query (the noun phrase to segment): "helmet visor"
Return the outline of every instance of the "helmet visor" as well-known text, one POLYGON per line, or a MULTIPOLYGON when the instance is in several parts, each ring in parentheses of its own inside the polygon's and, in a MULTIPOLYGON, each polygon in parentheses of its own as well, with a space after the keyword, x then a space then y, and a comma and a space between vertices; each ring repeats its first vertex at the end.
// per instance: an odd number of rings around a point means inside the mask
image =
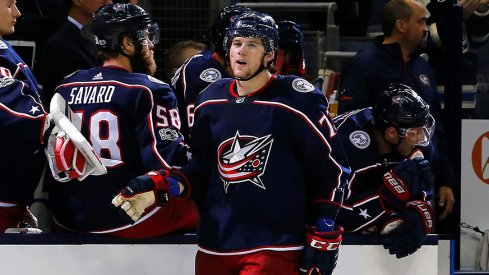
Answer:
POLYGON ((418 146, 428 146, 431 139, 434 133, 435 127, 435 121, 431 114, 428 117, 426 122, 424 126, 412 128, 399 128, 400 137, 405 139, 410 144, 418 146))
POLYGON ((149 25, 147 29, 142 30, 138 30, 136 33, 138 41, 143 45, 153 45, 157 44, 160 40, 160 32, 159 27, 157 23, 152 23, 154 24, 149 25))

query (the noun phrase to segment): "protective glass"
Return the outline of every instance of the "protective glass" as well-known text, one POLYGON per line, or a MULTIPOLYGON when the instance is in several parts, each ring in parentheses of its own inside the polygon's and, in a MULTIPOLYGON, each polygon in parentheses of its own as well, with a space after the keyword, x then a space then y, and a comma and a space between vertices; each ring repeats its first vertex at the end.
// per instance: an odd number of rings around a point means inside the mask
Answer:
POLYGON ((435 120, 430 114, 424 126, 420 127, 412 128, 399 128, 399 136, 405 139, 410 144, 418 146, 428 146, 431 139, 434 133, 435 127, 435 120))
POLYGON ((137 36, 138 41, 143 45, 153 45, 157 44, 160 40, 160 31, 159 27, 157 23, 156 23, 149 25, 148 29, 140 30, 138 30, 136 34, 137 36))

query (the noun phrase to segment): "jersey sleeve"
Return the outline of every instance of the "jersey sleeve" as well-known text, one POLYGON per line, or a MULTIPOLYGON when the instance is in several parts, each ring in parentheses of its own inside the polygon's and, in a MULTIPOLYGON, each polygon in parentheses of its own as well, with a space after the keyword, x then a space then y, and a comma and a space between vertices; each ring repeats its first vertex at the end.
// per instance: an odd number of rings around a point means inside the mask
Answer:
POLYGON ((137 103, 136 117, 140 118, 136 128, 137 133, 141 148, 141 157, 146 168, 151 169, 159 169, 164 168, 168 169, 174 166, 182 166, 188 163, 187 152, 187 147, 184 145, 183 138, 179 131, 181 123, 179 117, 176 99, 172 90, 166 85, 162 85, 157 88, 152 90, 152 92, 147 91, 141 95, 137 103))
POLYGON ((299 151, 300 162, 305 173, 310 203, 311 203, 312 217, 322 217, 335 218, 338 210, 342 203, 344 194, 347 193, 348 183, 351 173, 344 149, 339 138, 338 138, 336 129, 329 115, 328 104, 324 97, 318 90, 308 95, 307 109, 304 113, 306 117, 298 116, 293 123, 293 132, 297 134, 296 141, 301 149, 299 151))
POLYGON ((24 82, 8 76, 10 72, 5 68, 0 66, 0 116, 2 136, 6 137, 10 137, 18 142, 42 143, 42 138, 47 128, 48 124, 44 108, 35 92, 28 90, 30 89, 24 82))

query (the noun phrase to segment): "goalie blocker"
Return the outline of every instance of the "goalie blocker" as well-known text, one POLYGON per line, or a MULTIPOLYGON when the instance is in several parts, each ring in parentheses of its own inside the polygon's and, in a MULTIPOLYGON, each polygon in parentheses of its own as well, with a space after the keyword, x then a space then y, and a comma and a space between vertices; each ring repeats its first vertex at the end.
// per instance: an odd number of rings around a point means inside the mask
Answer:
POLYGON ((72 121, 76 116, 67 104, 63 97, 59 94, 55 94, 50 103, 50 111, 48 118, 55 124, 49 135, 45 151, 52 174, 55 179, 60 182, 65 182, 75 178, 81 181, 90 175, 102 175, 107 173, 107 169, 100 159, 95 153, 89 143, 72 121))

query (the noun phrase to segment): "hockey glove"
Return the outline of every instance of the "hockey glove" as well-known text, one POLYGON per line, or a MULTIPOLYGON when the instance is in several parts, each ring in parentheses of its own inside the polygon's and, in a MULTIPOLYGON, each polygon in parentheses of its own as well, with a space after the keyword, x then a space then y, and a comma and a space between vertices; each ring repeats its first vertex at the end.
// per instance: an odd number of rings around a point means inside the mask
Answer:
POLYGON ((428 161, 420 157, 416 157, 412 159, 406 159, 402 161, 394 168, 385 173, 382 178, 383 182, 379 191, 382 204, 388 210, 398 210, 404 208, 406 203, 409 201, 418 199, 427 200, 434 184, 434 177, 431 171, 428 161))
POLYGON ((307 240, 307 244, 305 247, 300 265, 299 274, 304 275, 310 275, 314 274, 323 275, 331 275, 337 263, 340 245, 342 240, 342 235, 344 231, 343 227, 339 226, 335 227, 335 231, 327 232, 320 232, 316 231, 315 227, 310 228, 306 234, 307 240))
POLYGON ((139 219, 148 208, 152 208, 158 204, 162 204, 169 201, 169 195, 179 195, 179 186, 177 181, 168 177, 169 173, 164 169, 162 174, 158 171, 153 171, 138 177, 130 181, 128 185, 116 196, 112 199, 112 204, 120 208, 135 222, 139 220, 139 219))
POLYGON ((425 240, 427 234, 431 233, 433 225, 433 213, 430 206, 427 202, 417 201, 412 201, 408 203, 406 208, 399 213, 400 225, 388 233, 383 241, 384 248, 389 250, 390 255, 396 255, 397 258, 401 258, 411 254, 421 247, 425 240))

